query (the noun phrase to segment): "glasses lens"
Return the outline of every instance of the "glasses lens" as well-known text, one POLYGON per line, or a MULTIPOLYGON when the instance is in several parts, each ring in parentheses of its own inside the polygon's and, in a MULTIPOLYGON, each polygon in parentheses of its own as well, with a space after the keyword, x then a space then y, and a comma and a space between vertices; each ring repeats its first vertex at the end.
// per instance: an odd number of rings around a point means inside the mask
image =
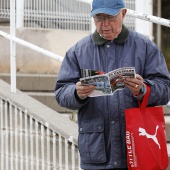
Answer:
POLYGON ((99 15, 95 15, 94 18, 96 22, 102 22, 107 19, 109 22, 114 22, 117 18, 119 14, 118 12, 118 14, 114 16, 110 15, 105 16, 99 15))

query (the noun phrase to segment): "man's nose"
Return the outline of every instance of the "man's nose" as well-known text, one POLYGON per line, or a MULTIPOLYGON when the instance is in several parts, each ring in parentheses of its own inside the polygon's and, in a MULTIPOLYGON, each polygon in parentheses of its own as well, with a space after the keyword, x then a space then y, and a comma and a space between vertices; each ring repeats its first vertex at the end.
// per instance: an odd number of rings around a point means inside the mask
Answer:
POLYGON ((102 22, 103 22, 104 27, 105 26, 109 24, 109 19, 106 17, 104 17, 102 22))

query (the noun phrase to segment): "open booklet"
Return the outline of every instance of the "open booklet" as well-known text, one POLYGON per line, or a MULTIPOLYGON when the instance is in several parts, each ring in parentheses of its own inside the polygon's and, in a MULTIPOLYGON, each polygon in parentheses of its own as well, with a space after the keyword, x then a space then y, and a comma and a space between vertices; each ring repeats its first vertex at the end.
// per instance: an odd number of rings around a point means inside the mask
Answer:
POLYGON ((124 83, 124 79, 128 77, 133 78, 135 78, 135 68, 133 67, 124 67, 112 71, 108 73, 100 72, 102 71, 83 69, 81 70, 82 78, 80 78, 81 83, 84 85, 88 85, 92 84, 95 85, 95 90, 88 96, 91 97, 101 96, 108 95, 112 95, 115 91, 123 89, 125 87, 124 83))

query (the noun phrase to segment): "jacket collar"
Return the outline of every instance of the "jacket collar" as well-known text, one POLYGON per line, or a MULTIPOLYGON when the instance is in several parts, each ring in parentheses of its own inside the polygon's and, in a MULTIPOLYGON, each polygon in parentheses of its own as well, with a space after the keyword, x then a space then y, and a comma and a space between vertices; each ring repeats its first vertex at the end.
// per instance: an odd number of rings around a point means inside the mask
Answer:
MULTIPOLYGON (((116 44, 122 44, 127 40, 129 35, 129 31, 127 27, 124 25, 122 25, 122 30, 120 34, 119 33, 118 37, 111 41, 118 43, 116 44)), ((107 40, 102 37, 97 31, 97 29, 93 34, 93 39, 95 44, 100 45, 104 44, 105 43, 110 41, 111 40, 107 40)))

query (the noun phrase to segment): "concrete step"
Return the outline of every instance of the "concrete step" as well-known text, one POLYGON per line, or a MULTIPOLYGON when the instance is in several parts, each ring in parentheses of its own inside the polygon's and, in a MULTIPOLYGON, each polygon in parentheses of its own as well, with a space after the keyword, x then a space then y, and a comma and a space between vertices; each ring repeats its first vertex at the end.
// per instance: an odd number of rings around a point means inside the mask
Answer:
POLYGON ((169 115, 170 117, 170 107, 166 107, 168 106, 166 105, 162 108, 164 109, 164 113, 165 115, 169 115))
MULTIPOLYGON (((58 112, 66 115, 67 116, 74 111, 61 107, 57 104, 54 94, 55 84, 57 77, 57 75, 55 74, 17 74, 16 83, 17 81, 17 89, 22 90, 20 91, 26 92, 31 96, 49 107, 58 112)), ((0 75, 0 79, 10 84, 10 74, 8 73, 1 73, 0 75)), ((170 115, 170 108, 165 105, 164 107, 164 111, 165 115, 170 115)))
MULTIPOLYGON (((165 115, 165 119, 166 129, 166 135, 167 141, 169 144, 170 145, 170 116, 168 115, 169 116, 165 115)), ((170 146, 169 147, 169 155, 170 153, 170 146)))
MULTIPOLYGON (((16 80, 17 84, 16 85, 17 89, 18 89, 26 93, 37 100, 54 110, 62 114, 63 116, 68 117, 73 116, 72 114, 74 111, 62 107, 57 104, 54 93, 56 78, 57 80, 57 75, 51 74, 17 74, 16 80)), ((2 73, 4 74, 0 74, 0 79, 10 84, 10 74, 8 74, 2 73)))
MULTIPOLYGON (((53 74, 17 74, 16 81, 17 82, 16 85, 17 89, 18 89, 22 91, 28 91, 35 92, 33 91, 40 92, 54 92, 56 79, 57 79, 57 75, 53 74)), ((1 79, 6 82, 10 84, 10 74, 6 73, 1 73, 0 75, 0 79, 1 79)))
POLYGON ((68 114, 73 112, 73 110, 70 110, 63 107, 59 106, 55 98, 55 94, 53 93, 47 93, 43 92, 45 93, 37 92, 24 92, 27 94, 39 101, 47 106, 60 113, 64 114, 68 114))

